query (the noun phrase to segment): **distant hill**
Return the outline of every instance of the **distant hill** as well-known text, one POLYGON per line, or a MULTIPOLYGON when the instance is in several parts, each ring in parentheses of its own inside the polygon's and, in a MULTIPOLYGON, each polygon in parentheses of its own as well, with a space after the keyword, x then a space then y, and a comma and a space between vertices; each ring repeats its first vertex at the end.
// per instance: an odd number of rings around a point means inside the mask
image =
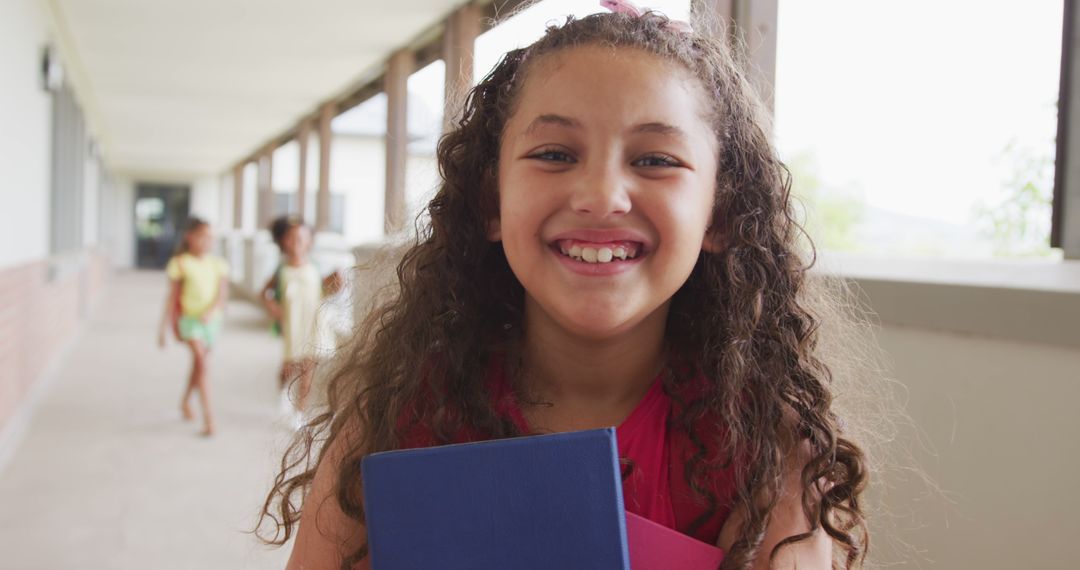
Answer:
POLYGON ((992 253, 991 244, 979 235, 977 227, 954 224, 940 220, 899 213, 869 206, 865 206, 854 230, 856 241, 859 245, 857 251, 899 255, 923 255, 947 257, 990 257, 992 253))

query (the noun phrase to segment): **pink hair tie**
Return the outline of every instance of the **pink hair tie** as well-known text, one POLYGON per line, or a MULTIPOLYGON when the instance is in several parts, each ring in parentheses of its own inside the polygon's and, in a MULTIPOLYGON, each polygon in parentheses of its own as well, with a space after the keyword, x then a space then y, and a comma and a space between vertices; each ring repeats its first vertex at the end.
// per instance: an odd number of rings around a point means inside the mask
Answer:
MULTIPOLYGON (((600 5, 614 13, 626 14, 635 17, 641 17, 643 14, 642 10, 628 0, 600 0, 600 5)), ((689 34, 693 32, 692 28, 689 23, 683 21, 673 20, 669 20, 665 27, 677 32, 689 34)))
POLYGON ((636 17, 640 17, 642 14, 641 10, 636 6, 627 0, 600 0, 600 5, 614 13, 618 13, 627 14, 636 17))

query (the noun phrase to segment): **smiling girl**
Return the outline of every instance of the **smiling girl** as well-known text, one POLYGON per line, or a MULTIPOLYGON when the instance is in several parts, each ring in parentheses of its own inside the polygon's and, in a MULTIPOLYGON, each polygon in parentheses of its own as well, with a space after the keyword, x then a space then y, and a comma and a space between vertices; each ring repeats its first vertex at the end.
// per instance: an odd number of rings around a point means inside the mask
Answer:
POLYGON ((362 568, 367 566, 359 459, 372 452, 523 435, 617 426, 619 453, 627 467, 622 485, 628 510, 725 550, 724 568, 823 568, 856 566, 864 555, 867 536, 859 501, 867 477, 860 447, 841 435, 830 392, 830 373, 816 353, 818 324, 804 301, 808 264, 796 245, 801 233, 792 218, 787 173, 771 145, 751 90, 726 45, 652 12, 640 14, 617 3, 616 12, 569 20, 527 48, 511 51, 471 93, 458 128, 444 136, 437 151, 445 182, 429 206, 430 224, 399 265, 400 290, 370 317, 347 361, 331 381, 329 410, 288 455, 263 513, 279 522, 278 544, 289 539, 301 520, 289 568, 362 568), (323 444, 313 467, 291 474, 316 448, 316 438, 323 444))

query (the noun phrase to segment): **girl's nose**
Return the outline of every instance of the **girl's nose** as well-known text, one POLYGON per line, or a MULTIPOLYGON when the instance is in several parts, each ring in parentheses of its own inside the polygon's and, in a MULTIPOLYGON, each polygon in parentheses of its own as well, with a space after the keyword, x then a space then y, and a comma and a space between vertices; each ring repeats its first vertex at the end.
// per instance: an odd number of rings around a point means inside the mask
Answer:
POLYGON ((594 216, 603 217, 628 213, 631 208, 631 202, 628 185, 629 183, 619 164, 614 161, 607 163, 599 163, 585 170, 585 174, 576 184, 571 197, 570 206, 575 212, 594 216))

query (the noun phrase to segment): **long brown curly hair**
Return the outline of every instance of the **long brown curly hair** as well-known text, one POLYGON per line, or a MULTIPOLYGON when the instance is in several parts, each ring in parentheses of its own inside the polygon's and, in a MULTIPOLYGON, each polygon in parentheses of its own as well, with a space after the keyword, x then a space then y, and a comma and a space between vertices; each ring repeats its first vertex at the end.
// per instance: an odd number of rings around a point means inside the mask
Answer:
MULTIPOLYGON (((802 507, 814 530, 822 528, 834 540, 836 561, 842 568, 861 565, 869 539, 860 500, 868 472, 863 451, 843 435, 832 407, 831 372, 817 352, 819 320, 805 299, 810 257, 799 252, 808 242, 795 218, 790 200, 790 176, 771 144, 765 116, 746 79, 740 60, 722 40, 673 29, 663 15, 649 12, 640 17, 608 13, 568 19, 527 48, 511 51, 469 94, 457 128, 442 136, 437 153, 443 184, 427 208, 428 218, 396 268, 397 288, 373 308, 330 377, 327 411, 313 420, 288 449, 259 523, 272 520, 276 530, 266 541, 284 545, 300 520, 300 504, 330 443, 345 437, 346 456, 337 468, 336 499, 343 513, 361 523, 365 521, 358 461, 367 454, 401 447, 405 416, 430 429, 436 443, 450 443, 464 428, 494 439, 519 435, 512 422, 494 409, 485 383, 492 358, 509 353, 521 338, 524 291, 509 267, 501 246, 486 239, 488 223, 498 215, 497 161, 502 134, 531 68, 545 55, 587 44, 637 49, 680 64, 700 80, 712 108, 708 110, 720 147, 712 225, 722 231, 723 252, 701 254, 689 278, 673 298, 667 324, 667 345, 678 349, 674 358, 692 368, 669 366, 664 383, 670 394, 679 383, 702 377, 709 380, 702 396, 679 406, 670 426, 685 431, 699 450, 684 470, 689 484, 714 511, 721 507, 708 490, 711 473, 734 458, 753 458, 737 469, 734 503, 746 516, 720 568, 748 568, 758 555, 773 508, 778 503, 791 442, 803 442, 813 453, 802 471, 802 507), (722 457, 705 457, 708 448, 722 457)), ((368 554, 364 545, 345 559, 342 568, 349 568, 368 554)), ((786 538, 768 556, 787 544, 809 538, 810 532, 786 538)))

